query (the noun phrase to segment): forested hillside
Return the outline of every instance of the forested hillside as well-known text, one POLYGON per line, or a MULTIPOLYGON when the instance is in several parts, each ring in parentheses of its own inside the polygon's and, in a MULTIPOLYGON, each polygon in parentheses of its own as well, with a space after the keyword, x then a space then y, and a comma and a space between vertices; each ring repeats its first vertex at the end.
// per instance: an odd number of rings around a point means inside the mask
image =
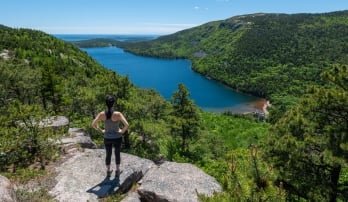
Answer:
MULTIPOLYGON (((161 57, 183 57, 191 59, 196 70, 241 90, 270 98, 283 106, 298 104, 283 113, 278 113, 271 123, 260 121, 251 116, 232 114, 214 114, 200 111, 189 98, 190 93, 183 84, 179 84, 170 101, 165 101, 156 91, 136 88, 128 79, 103 67, 74 45, 55 38, 40 31, 24 29, 14 29, 0 25, 0 173, 15 181, 29 180, 43 174, 47 164, 58 159, 61 154, 54 141, 66 135, 66 131, 39 128, 39 120, 56 115, 65 115, 71 120, 71 127, 84 127, 98 144, 102 144, 102 135, 91 128, 90 124, 97 112, 105 109, 104 99, 106 94, 113 94, 117 99, 115 109, 122 111, 130 124, 131 147, 123 151, 157 161, 162 160, 193 163, 218 180, 225 191, 210 198, 200 196, 201 201, 346 201, 348 193, 348 118, 347 11, 325 14, 298 14, 294 15, 272 14, 247 15, 210 23, 171 35, 161 37, 154 41, 117 44, 137 53, 161 57), (32 168, 35 163, 40 165, 40 171, 32 168)), ((30 194, 42 197, 42 190, 30 194)), ((40 201, 50 201, 47 193, 40 201)))
MULTIPOLYGON (((0 171, 9 169, 9 165, 14 172, 18 168, 26 167, 38 159, 50 159, 55 156, 49 152, 57 152, 47 138, 57 138, 65 134, 54 131, 39 130, 38 121, 51 116, 62 115, 69 118, 71 127, 81 127, 89 129, 92 120, 98 112, 105 109, 105 96, 110 93, 117 98, 115 109, 123 112, 132 123, 130 130, 137 132, 148 123, 140 122, 145 119, 154 126, 159 125, 165 129, 168 124, 158 123, 168 118, 169 103, 157 93, 152 90, 145 90, 137 88, 125 77, 120 76, 116 73, 106 69, 74 45, 57 39, 52 36, 40 31, 25 29, 13 29, 1 25, 0 30, 0 140, 0 171), (19 139, 23 144, 18 144, 19 139), (23 123, 27 127, 21 127, 23 123)), ((90 133, 98 140, 102 136, 91 129, 90 133)))
POLYGON ((214 79, 221 81, 237 90, 268 98, 278 105, 282 104, 289 105, 295 97, 300 97, 305 91, 308 85, 321 85, 325 84, 320 80, 320 74, 335 64, 348 64, 348 11, 317 14, 254 14, 237 16, 224 20, 206 23, 200 26, 178 32, 173 34, 160 37, 156 40, 134 43, 121 43, 117 45, 136 54, 151 56, 173 58, 187 58, 192 61, 194 70, 214 79))

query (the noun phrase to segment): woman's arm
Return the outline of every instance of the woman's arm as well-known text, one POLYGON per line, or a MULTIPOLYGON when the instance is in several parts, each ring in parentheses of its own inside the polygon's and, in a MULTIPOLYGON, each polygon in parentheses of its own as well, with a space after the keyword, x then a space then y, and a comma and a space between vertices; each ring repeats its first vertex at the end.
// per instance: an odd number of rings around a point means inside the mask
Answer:
POLYGON ((123 124, 123 128, 121 129, 120 133, 124 134, 127 130, 129 126, 128 122, 127 121, 121 112, 119 114, 120 120, 123 124))
POLYGON ((100 128, 98 122, 99 124, 99 121, 103 119, 101 119, 102 113, 99 113, 93 121, 92 123, 92 127, 96 130, 101 132, 104 133, 104 130, 100 128))

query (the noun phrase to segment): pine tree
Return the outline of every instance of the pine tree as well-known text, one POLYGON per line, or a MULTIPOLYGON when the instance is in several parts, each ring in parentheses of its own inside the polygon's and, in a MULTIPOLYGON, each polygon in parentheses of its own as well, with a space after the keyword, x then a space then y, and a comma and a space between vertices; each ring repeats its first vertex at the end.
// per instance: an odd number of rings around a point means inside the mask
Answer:
POLYGON ((178 86, 178 90, 174 93, 171 99, 173 106, 173 112, 172 114, 174 117, 173 123, 171 127, 172 134, 175 136, 181 136, 181 151, 188 151, 188 141, 193 138, 197 136, 199 127, 199 119, 198 110, 193 101, 189 98, 190 94, 187 88, 181 83, 178 86))
POLYGON ((347 167, 348 157, 348 93, 347 89, 348 83, 348 71, 347 66, 336 66, 331 70, 323 74, 323 78, 327 81, 328 87, 314 87, 310 88, 310 93, 302 99, 300 105, 290 111, 272 127, 267 149, 268 158, 278 170, 280 175, 280 179, 289 193, 299 196, 312 201, 334 201, 348 195, 346 186, 347 182, 342 182, 340 178, 343 168, 347 167))

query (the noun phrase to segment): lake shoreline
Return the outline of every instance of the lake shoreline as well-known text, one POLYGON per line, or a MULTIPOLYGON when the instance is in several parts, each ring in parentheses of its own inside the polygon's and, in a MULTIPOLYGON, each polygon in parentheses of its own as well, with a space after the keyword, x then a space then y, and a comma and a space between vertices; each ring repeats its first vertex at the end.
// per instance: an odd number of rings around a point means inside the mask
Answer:
POLYGON ((267 108, 271 106, 270 101, 265 99, 261 99, 257 101, 251 103, 255 108, 256 109, 261 112, 265 114, 266 117, 269 113, 267 108))
POLYGON ((249 114, 253 113, 258 114, 264 114, 266 117, 269 113, 267 108, 271 106, 270 101, 269 101, 263 98, 261 98, 258 100, 247 103, 242 103, 234 106, 222 108, 200 108, 204 111, 214 113, 221 113, 230 112, 234 114, 249 114))
MULTIPOLYGON (((190 97, 195 103, 199 107, 204 111, 219 113, 230 112, 239 114, 260 111, 259 105, 256 106, 250 105, 250 103, 259 101, 260 98, 246 93, 240 92, 232 88, 220 81, 215 80, 193 70, 190 60, 184 59, 163 59, 140 56, 125 52, 122 48, 114 47, 80 48, 108 69, 116 72, 121 75, 128 75, 131 82, 140 88, 149 89, 154 89, 166 99, 170 98, 177 89, 177 83, 183 83, 189 90, 191 95, 190 97), (156 72, 156 74, 149 74, 149 72, 156 72)), ((88 37, 84 35, 82 36, 75 36, 74 40, 78 37, 88 37)))
MULTIPOLYGON (((195 69, 190 66, 190 70, 208 80, 219 83, 221 85, 225 87, 223 88, 228 88, 237 93, 248 95, 256 97, 257 100, 250 102, 247 101, 241 104, 234 105, 236 104, 232 102, 230 108, 228 103, 224 106, 220 107, 210 106, 208 107, 204 107, 196 101, 199 107, 201 107, 205 111, 217 113, 222 113, 228 111, 235 113, 241 114, 254 113, 264 113, 267 117, 268 113, 267 107, 270 106, 269 101, 263 98, 257 98, 257 96, 252 95, 242 92, 240 92, 236 89, 234 89, 222 81, 216 80, 207 75, 205 75, 199 72, 195 71, 195 69)), ((56 35, 56 37, 70 41, 74 41, 95 40, 101 37, 98 35, 56 35)), ((100 35, 105 39, 120 40, 118 41, 127 40, 130 38, 134 40, 136 37, 139 41, 139 36, 129 36, 125 35, 119 36, 114 36, 112 35, 108 36, 100 35)), ((118 69, 110 68, 114 71, 120 73, 118 69)), ((167 97, 166 95, 160 92, 162 90, 158 90, 162 96, 167 97)), ((85 49, 96 48, 94 47, 88 47, 90 48, 85 47, 85 49)), ((145 86, 139 85, 142 89, 145 86)), ((221 97, 217 100, 222 100, 223 98, 221 97)), ((128 75, 129 72, 123 73, 128 75)), ((112 47, 118 48, 116 45, 112 47)), ((211 103, 215 101, 213 101, 207 101, 211 103)), ((206 102, 202 105, 206 106, 206 102)), ((141 38, 145 38, 143 35, 141 38)), ((103 66, 109 66, 108 64, 103 66)), ((135 84, 136 82, 131 81, 135 84)), ((109 48, 109 47, 103 47, 105 48, 109 48)), ((129 53, 132 55, 134 53, 129 53)), ((103 61, 98 61, 101 63, 103 61)), ((99 48, 104 48, 102 47, 98 47, 99 48)), ((150 58, 152 57, 147 57, 150 58)))

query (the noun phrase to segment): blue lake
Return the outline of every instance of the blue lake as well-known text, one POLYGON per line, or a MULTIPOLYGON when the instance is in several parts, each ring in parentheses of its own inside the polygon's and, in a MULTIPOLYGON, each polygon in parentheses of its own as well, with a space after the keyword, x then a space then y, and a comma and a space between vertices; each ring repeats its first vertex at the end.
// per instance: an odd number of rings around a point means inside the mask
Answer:
MULTIPOLYGON (((162 59, 138 56, 124 51, 116 47, 105 47, 101 48, 81 48, 105 67, 116 72, 121 75, 128 75, 129 79, 137 86, 141 88, 146 88, 153 89, 160 93, 164 98, 169 99, 178 88, 178 84, 182 83, 187 87, 190 92, 192 100, 205 111, 218 112, 229 110, 233 112, 249 112, 259 110, 257 107, 263 99, 248 95, 236 92, 232 89, 220 83, 202 76, 192 70, 190 61, 181 59, 174 60, 162 59)), ((83 36, 75 35, 73 38, 70 34, 68 39, 58 35, 57 37, 67 41, 75 41, 70 39, 74 39, 78 38, 82 40, 91 35, 83 36)))

